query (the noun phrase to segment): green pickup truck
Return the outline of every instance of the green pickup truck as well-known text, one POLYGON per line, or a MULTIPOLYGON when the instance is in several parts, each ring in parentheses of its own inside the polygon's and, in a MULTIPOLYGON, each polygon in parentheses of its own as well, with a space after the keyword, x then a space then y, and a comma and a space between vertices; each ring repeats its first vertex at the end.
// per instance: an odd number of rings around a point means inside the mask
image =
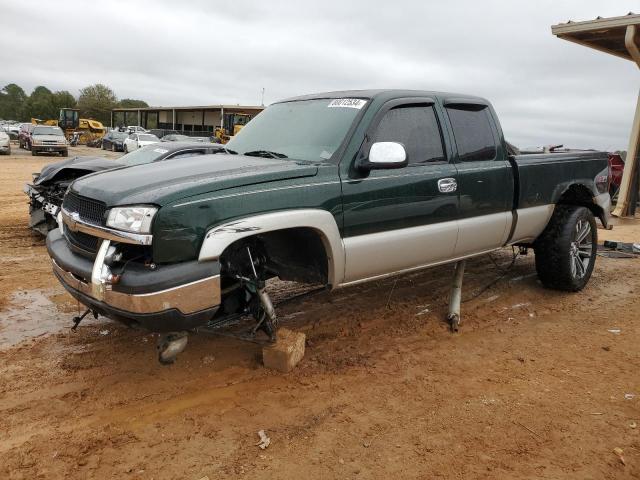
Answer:
MULTIPOLYGON (((58 222, 62 228, 49 232, 47 244, 55 275, 70 293, 94 313, 159 332, 182 332, 223 323, 242 315, 254 315, 257 326, 273 339, 276 314, 264 283, 272 277, 323 286, 333 289, 449 262, 457 262, 511 245, 535 248, 537 274, 546 287, 575 292, 585 287, 594 267, 597 237, 595 217, 607 226, 610 205, 607 154, 602 152, 511 155, 494 110, 488 101, 474 96, 423 91, 378 90, 334 92, 287 99, 269 106, 218 153, 88 175, 75 181, 66 193, 58 222)), ((173 341, 185 335, 172 333, 165 338, 173 341)))

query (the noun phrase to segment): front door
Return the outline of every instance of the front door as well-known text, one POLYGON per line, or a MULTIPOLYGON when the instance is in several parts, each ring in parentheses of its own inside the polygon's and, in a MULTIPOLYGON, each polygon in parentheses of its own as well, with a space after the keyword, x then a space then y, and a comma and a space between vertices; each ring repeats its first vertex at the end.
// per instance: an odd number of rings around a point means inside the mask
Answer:
POLYGON ((409 165, 400 169, 383 169, 364 172, 351 168, 347 177, 342 179, 344 222, 343 232, 346 258, 345 283, 349 283, 411 269, 445 260, 453 254, 457 236, 458 199, 456 189, 456 166, 449 162, 443 140, 443 134, 433 102, 421 101, 393 101, 383 108, 374 121, 361 154, 366 154, 374 142, 397 142, 403 144, 407 153, 409 165))

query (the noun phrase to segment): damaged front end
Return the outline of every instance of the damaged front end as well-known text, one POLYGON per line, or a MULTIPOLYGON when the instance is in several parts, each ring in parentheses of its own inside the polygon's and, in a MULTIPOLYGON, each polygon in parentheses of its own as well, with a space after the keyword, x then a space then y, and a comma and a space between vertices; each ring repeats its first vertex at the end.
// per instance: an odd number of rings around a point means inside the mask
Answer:
POLYGON ((32 182, 24 185, 23 191, 29 198, 29 227, 35 231, 45 236, 52 230, 59 227, 58 220, 64 195, 71 183, 78 178, 94 173, 115 168, 120 166, 112 160, 101 157, 76 157, 68 160, 47 165, 38 173, 32 174, 32 182))
POLYGON ((43 185, 25 184, 23 191, 29 198, 29 227, 44 236, 51 230, 58 227, 57 219, 65 192, 72 180, 69 181, 56 183, 49 185, 43 185))

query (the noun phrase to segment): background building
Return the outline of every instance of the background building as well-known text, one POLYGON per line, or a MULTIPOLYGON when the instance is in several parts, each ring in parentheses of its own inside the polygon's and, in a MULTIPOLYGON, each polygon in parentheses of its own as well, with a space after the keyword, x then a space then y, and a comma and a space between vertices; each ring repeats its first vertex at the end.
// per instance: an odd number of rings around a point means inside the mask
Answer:
POLYGON ((229 118, 235 114, 240 114, 254 116, 261 112, 265 107, 261 106, 219 105, 205 106, 160 107, 132 108, 116 108, 111 111, 111 128, 120 126, 139 125, 147 129, 174 130, 181 133, 194 135, 198 134, 209 135, 213 133, 217 127, 228 129, 229 118))

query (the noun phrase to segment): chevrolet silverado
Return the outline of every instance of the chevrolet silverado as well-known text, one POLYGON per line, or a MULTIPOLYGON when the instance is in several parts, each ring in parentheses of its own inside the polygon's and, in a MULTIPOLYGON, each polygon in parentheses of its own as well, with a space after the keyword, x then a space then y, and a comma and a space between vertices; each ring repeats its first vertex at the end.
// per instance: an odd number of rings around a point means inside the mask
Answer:
MULTIPOLYGON (((323 93, 279 101, 262 112, 218 153, 95 174, 73 181, 64 198, 59 220, 63 228, 50 231, 46 242, 56 277, 72 295, 96 314, 168 334, 165 347, 189 330, 220 324, 239 315, 254 315, 258 327, 273 339, 276 315, 264 283, 272 277, 323 286, 334 289, 449 262, 457 262, 511 245, 534 248, 537 274, 545 287, 576 292, 588 283, 596 258, 597 235, 595 217, 606 227, 610 208, 606 152, 510 155, 496 114, 489 101, 473 96, 423 91, 378 90, 323 93)), ((172 354, 160 357, 171 362, 172 354)))

